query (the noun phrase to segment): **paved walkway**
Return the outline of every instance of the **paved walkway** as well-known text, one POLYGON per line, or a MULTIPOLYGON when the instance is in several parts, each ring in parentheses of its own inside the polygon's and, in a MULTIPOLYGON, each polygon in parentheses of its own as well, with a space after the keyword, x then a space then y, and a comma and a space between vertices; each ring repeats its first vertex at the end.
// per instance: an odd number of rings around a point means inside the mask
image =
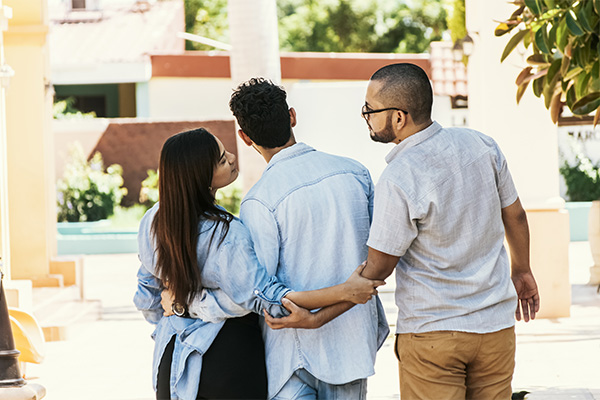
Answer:
MULTIPOLYGON (((152 329, 135 309, 131 301, 136 285, 135 275, 138 267, 136 254, 89 256, 85 257, 85 295, 87 299, 99 299, 102 303, 102 314, 99 320, 83 320, 69 327, 67 341, 47 343, 47 356, 43 364, 28 366, 27 374, 31 381, 45 386, 47 390, 46 400, 143 400, 155 398, 150 381, 150 371, 153 343, 150 337, 152 329)), ((600 294, 596 294, 595 287, 586 285, 592 260, 587 242, 572 242, 570 250, 570 270, 573 302, 570 318, 536 320, 530 324, 517 323, 517 363, 513 385, 515 391, 526 390, 531 392, 527 400, 551 399, 600 400, 600 294)), ((369 379, 369 400, 399 399, 397 365, 393 352, 393 337, 390 336, 378 354, 375 376, 369 379)), ((395 322, 395 307, 393 303, 392 286, 389 281, 382 296, 390 324, 395 322)))

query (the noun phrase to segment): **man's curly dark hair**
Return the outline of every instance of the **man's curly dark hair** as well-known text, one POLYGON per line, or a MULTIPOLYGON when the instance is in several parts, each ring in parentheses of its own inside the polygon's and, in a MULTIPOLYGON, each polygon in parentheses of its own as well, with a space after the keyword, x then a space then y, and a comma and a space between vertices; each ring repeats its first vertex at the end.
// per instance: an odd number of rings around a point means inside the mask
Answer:
POLYGON ((229 104, 231 110, 243 132, 257 145, 267 148, 273 148, 280 147, 287 143, 292 133, 290 121, 289 107, 286 100, 287 95, 284 89, 267 79, 259 77, 251 79, 239 85, 232 95, 229 104))

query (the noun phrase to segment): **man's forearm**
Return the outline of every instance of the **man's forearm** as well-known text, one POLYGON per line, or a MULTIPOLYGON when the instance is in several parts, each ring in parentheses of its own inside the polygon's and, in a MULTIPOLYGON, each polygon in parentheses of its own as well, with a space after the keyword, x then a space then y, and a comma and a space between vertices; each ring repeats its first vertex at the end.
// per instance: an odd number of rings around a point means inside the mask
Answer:
POLYGON ((362 276, 369 279, 385 280, 394 270, 398 262, 400 257, 395 256, 384 253, 369 247, 368 251, 367 264, 362 273, 362 276))
POLYGON ((526 214, 518 199, 513 204, 507 207, 502 210, 502 216, 505 229, 506 239, 509 246, 511 259, 511 269, 513 273, 525 273, 530 271, 530 238, 526 214))

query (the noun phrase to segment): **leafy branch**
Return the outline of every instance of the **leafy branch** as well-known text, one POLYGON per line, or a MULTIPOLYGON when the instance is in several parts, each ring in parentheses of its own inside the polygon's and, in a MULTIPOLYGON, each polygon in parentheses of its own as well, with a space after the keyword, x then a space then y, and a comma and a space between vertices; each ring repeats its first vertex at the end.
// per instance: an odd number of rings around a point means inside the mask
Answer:
POLYGON ((529 84, 537 97, 543 97, 546 108, 550 110, 551 120, 556 123, 564 104, 568 107, 574 115, 581 116, 588 115, 595 111, 594 126, 598 123, 600 115, 600 41, 599 37, 600 25, 600 0, 518 0, 511 2, 518 7, 507 20, 500 23, 495 30, 495 35, 500 36, 516 31, 506 45, 501 58, 501 63, 521 43, 534 53, 527 58, 527 65, 516 78, 517 92, 516 98, 519 103, 529 84))

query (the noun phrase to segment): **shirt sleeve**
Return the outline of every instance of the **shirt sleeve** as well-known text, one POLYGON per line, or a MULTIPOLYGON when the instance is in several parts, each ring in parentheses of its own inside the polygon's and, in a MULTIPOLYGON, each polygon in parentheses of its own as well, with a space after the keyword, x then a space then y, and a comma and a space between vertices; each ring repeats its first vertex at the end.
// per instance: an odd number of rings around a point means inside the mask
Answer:
POLYGON ((280 235, 277 222, 272 212, 262 203, 255 199, 248 199, 243 202, 240 209, 240 218, 250 234, 258 260, 266 269, 269 275, 276 276, 279 262, 280 242, 280 235))
POLYGON ((219 248, 218 260, 219 270, 218 280, 219 288, 235 303, 262 316, 262 310, 266 309, 273 317, 281 317, 290 314, 281 304, 281 299, 291 290, 277 281, 275 277, 269 275, 264 267, 259 263, 250 238, 238 235, 234 238, 229 237, 233 233, 230 229, 227 240, 219 248))
POLYGON ((374 249, 393 256, 403 256, 410 245, 416 237, 418 233, 418 225, 417 227, 418 216, 408 200, 405 193, 394 183, 382 176, 375 188, 373 219, 371 226, 367 245, 374 249))
POLYGON ((496 165, 497 183, 499 196, 502 208, 508 207, 516 201, 518 194, 508 167, 506 158, 496 143, 497 160, 496 165))
POLYGON ((193 298, 191 302, 188 306, 188 311, 191 317, 201 319, 206 322, 210 322, 215 323, 230 318, 240 317, 248 314, 250 311, 234 302, 222 289, 215 289, 203 288, 199 294, 193 298))
POLYGON ((134 303, 137 309, 141 311, 145 319, 152 324, 157 324, 163 316, 163 310, 160 303, 161 299, 161 294, 162 288, 160 280, 149 272, 147 268, 142 264, 139 269, 137 275, 138 283, 136 292, 134 296, 134 303))

